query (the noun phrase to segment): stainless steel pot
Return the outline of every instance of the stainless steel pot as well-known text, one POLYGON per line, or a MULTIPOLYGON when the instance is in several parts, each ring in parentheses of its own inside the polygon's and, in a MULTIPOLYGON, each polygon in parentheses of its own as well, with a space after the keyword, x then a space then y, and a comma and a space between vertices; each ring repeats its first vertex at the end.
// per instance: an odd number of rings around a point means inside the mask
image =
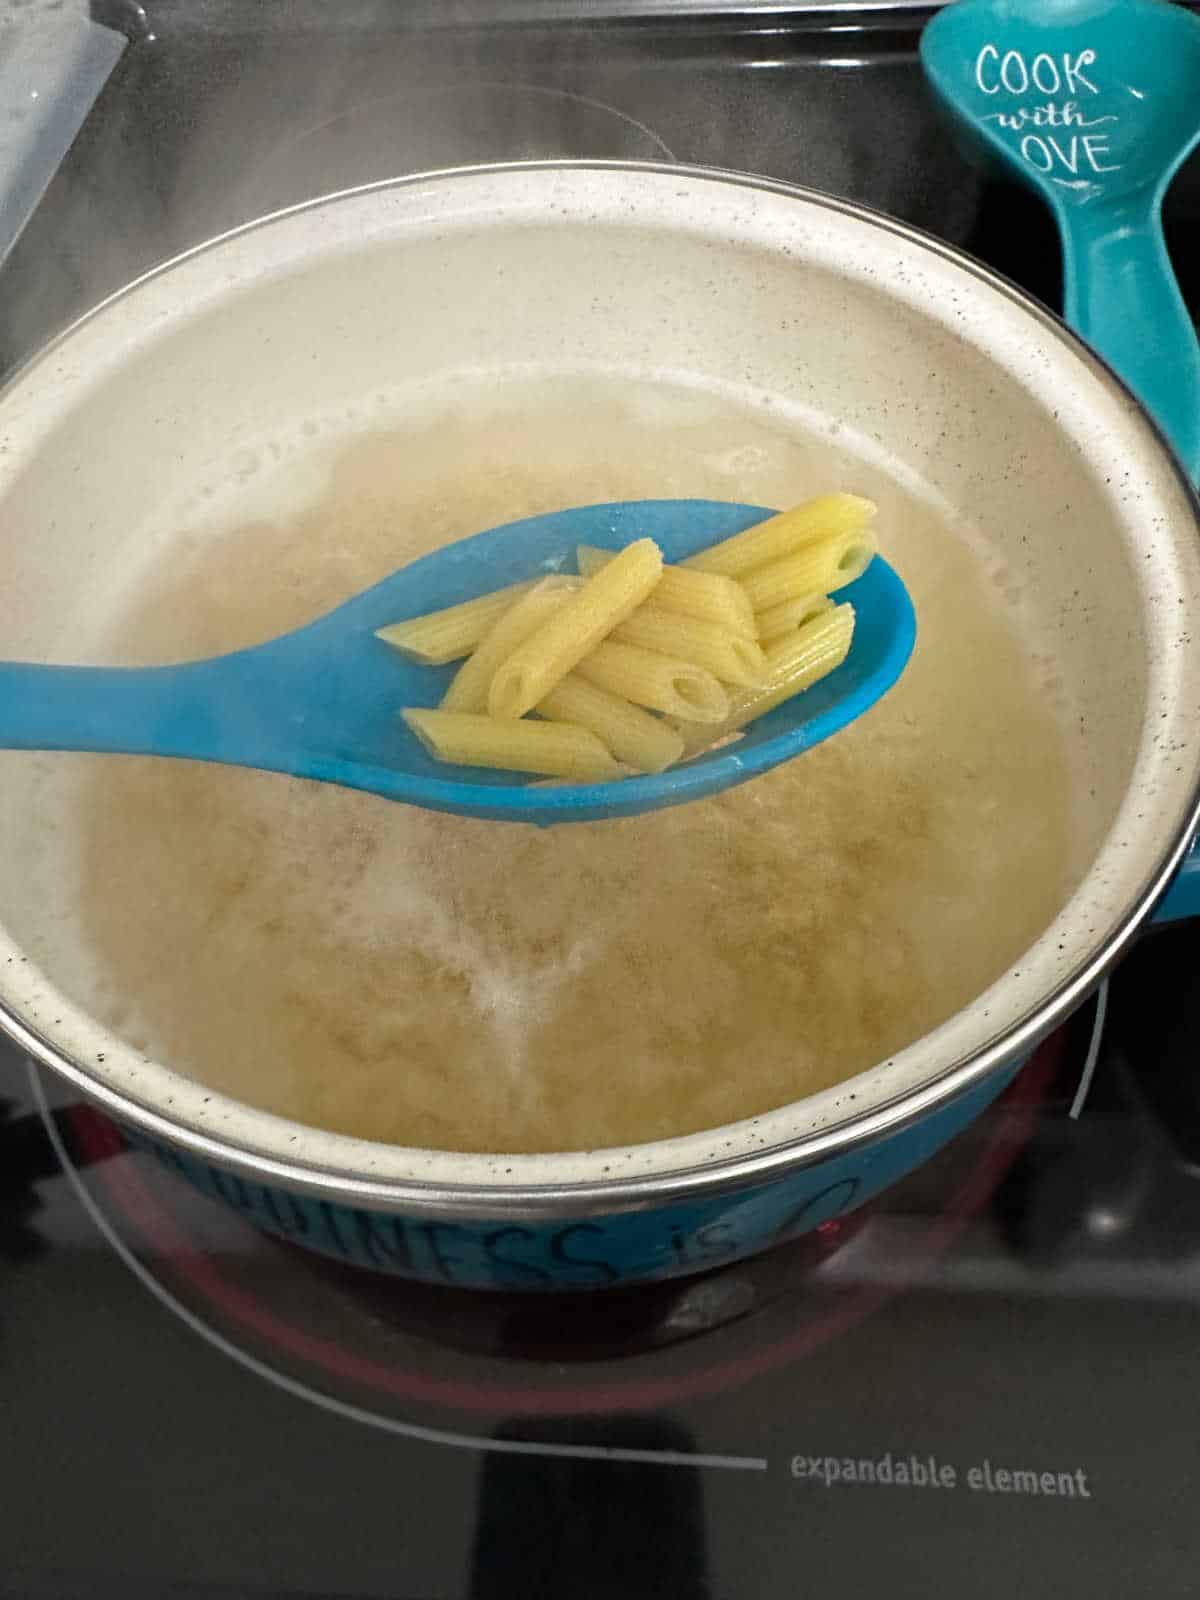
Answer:
POLYGON ((59 988, 31 759, 5 756, 0 808, 8 848, 0 875, 0 993, 5 1028, 39 1060, 61 1073, 197 1182, 276 1231, 326 1251, 410 1275, 471 1285, 580 1286, 691 1271, 811 1227, 860 1202, 920 1162, 994 1098, 1041 1036, 1069 1013, 1134 936, 1179 867, 1196 821, 1200 763, 1200 658, 1190 639, 1200 594, 1196 503, 1153 426, 1117 380, 1053 317, 967 258, 874 214, 816 194, 721 173, 613 164, 530 165, 427 176, 341 195, 246 227, 153 273, 85 318, 21 372, 0 399, 0 655, 77 660, 110 573, 136 568, 147 511, 266 418, 297 419, 406 379, 434 384, 464 367, 619 370, 632 381, 666 372, 727 391, 786 396, 877 444, 918 481, 969 516, 1036 605, 1043 655, 1053 655, 1073 708, 1069 754, 1076 777, 1077 881, 1050 926, 1001 979, 941 1027, 852 1081, 742 1124, 625 1150, 496 1159, 380 1146, 289 1123, 211 1092, 107 1033, 59 988))

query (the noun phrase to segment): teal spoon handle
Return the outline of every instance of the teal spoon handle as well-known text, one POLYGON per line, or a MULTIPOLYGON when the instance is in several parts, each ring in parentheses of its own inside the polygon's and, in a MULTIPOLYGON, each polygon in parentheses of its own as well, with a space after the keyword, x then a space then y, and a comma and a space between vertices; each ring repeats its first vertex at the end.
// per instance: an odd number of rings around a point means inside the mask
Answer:
POLYGON ((1064 255, 1064 317, 1122 377, 1161 427, 1193 481, 1200 480, 1200 343, 1174 274, 1163 236, 1159 201, 1155 197, 1145 208, 1121 213, 1072 205, 1057 208, 1064 255))
POLYGON ((270 715, 263 715, 266 696, 237 690, 218 660, 142 669, 99 668, 0 662, 0 748, 77 750, 119 754, 147 754, 280 767, 269 733, 270 715))
POLYGON ((105 750, 111 754, 135 754, 162 745, 163 733, 172 745, 171 723, 179 714, 181 688, 186 688, 187 668, 159 667, 141 672, 114 667, 42 667, 19 661, 0 662, 0 746, 9 750, 105 750))
MULTIPOLYGON (((1200 480, 1200 342, 1176 280, 1165 246, 1157 197, 1143 211, 1122 216, 1075 206, 1057 208, 1064 255, 1064 317, 1128 383, 1161 428, 1194 483, 1200 480)), ((1160 922, 1200 915, 1200 844, 1193 844, 1156 916, 1160 922)))

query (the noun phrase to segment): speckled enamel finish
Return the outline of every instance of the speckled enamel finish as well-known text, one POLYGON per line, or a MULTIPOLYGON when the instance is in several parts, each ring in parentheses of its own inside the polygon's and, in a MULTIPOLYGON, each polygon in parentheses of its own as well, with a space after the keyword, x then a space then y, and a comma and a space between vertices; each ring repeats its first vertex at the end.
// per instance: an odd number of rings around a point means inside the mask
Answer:
MULTIPOLYGON (((60 623, 112 566, 139 558, 127 534, 169 482, 219 458, 257 417, 288 419, 388 386, 476 368, 551 372, 588 366, 643 376, 677 376, 734 393, 777 396, 843 432, 869 438, 915 480, 968 515, 1034 614, 1071 704, 1082 871, 1053 925, 973 1006, 866 1074, 769 1115, 689 1137, 639 1147, 503 1159, 380 1146, 292 1124, 241 1106, 130 1050, 60 995, 21 943, 23 892, 18 862, 0 877, 0 994, 8 1028, 40 1058, 215 1188, 240 1180, 274 1198, 242 1205, 264 1223, 338 1206, 394 1231, 457 1226, 471 1240, 508 1226, 550 1287, 696 1269, 699 1229, 721 1223, 725 1254, 741 1254, 824 1219, 815 1196, 850 1184, 853 1204, 929 1155, 1001 1088, 1031 1046, 1077 1003, 1120 951, 1172 876, 1194 823, 1200 781, 1200 654, 1190 646, 1200 584, 1200 541, 1190 491, 1136 403, 1050 316, 967 259, 872 214, 805 192, 719 174, 625 166, 534 166, 440 175, 357 192, 270 219, 183 258, 114 299, 44 352, 0 397, 0 651, 5 657, 61 653, 60 623), (559 1257, 591 1254, 613 1275, 592 1274, 559 1257), (552 1244, 565 1227, 604 1227, 552 1244)), ((512 1284, 514 1268, 499 1270, 482 1247, 463 1248, 455 1282, 512 1284)), ((443 1277, 417 1247, 371 1263, 418 1276, 443 1277)), ((0 784, 0 827, 18 837, 23 804, 19 782, 0 784)), ((319 1244, 317 1223, 290 1230, 319 1244)))

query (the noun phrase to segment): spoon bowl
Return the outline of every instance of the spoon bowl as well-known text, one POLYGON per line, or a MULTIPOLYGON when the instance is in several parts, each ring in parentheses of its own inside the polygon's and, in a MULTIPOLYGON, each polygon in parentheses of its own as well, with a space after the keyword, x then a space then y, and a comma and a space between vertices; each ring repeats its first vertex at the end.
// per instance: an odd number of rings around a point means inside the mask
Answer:
POLYGON ((84 750, 179 757, 253 767, 360 789, 427 808, 484 818, 543 824, 630 816, 711 795, 795 757, 860 717, 899 678, 915 643, 915 615, 902 581, 880 557, 839 595, 855 605, 856 624, 851 653, 835 672, 755 722, 737 742, 662 773, 606 783, 552 785, 518 774, 441 765, 427 753, 399 716, 402 706, 436 706, 456 668, 413 664, 374 636, 381 626, 453 604, 533 576, 573 570, 578 544, 618 549, 638 538, 651 537, 674 563, 775 513, 763 507, 708 501, 664 500, 581 507, 511 523, 446 546, 399 570, 315 621, 259 646, 195 663, 140 669, 0 664, 0 748, 84 750))

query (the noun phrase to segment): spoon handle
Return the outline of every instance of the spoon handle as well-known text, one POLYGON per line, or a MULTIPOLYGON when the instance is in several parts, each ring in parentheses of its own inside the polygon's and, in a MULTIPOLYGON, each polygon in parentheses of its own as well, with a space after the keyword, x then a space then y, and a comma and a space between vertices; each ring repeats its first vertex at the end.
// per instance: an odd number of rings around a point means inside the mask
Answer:
POLYGON ((1194 483, 1200 479, 1200 343, 1174 274, 1163 237, 1159 202, 1156 197, 1146 209, 1115 215, 1110 211, 1089 212, 1086 206, 1060 207, 1059 219, 1064 255, 1065 320, 1098 351, 1145 405, 1167 437, 1194 483))
POLYGON ((204 668, 193 664, 149 669, 95 668, 16 663, 0 663, 0 748, 206 756, 217 741, 204 687, 204 668))
MULTIPOLYGON (((1097 349, 1142 400, 1169 440, 1194 483, 1200 480, 1200 344, 1174 275, 1163 237, 1159 202, 1156 198, 1143 213, 1119 218, 1072 207, 1058 210, 1064 255, 1064 318, 1097 349)), ((1159 922, 1200 915, 1200 846, 1194 843, 1155 915, 1159 922)))

